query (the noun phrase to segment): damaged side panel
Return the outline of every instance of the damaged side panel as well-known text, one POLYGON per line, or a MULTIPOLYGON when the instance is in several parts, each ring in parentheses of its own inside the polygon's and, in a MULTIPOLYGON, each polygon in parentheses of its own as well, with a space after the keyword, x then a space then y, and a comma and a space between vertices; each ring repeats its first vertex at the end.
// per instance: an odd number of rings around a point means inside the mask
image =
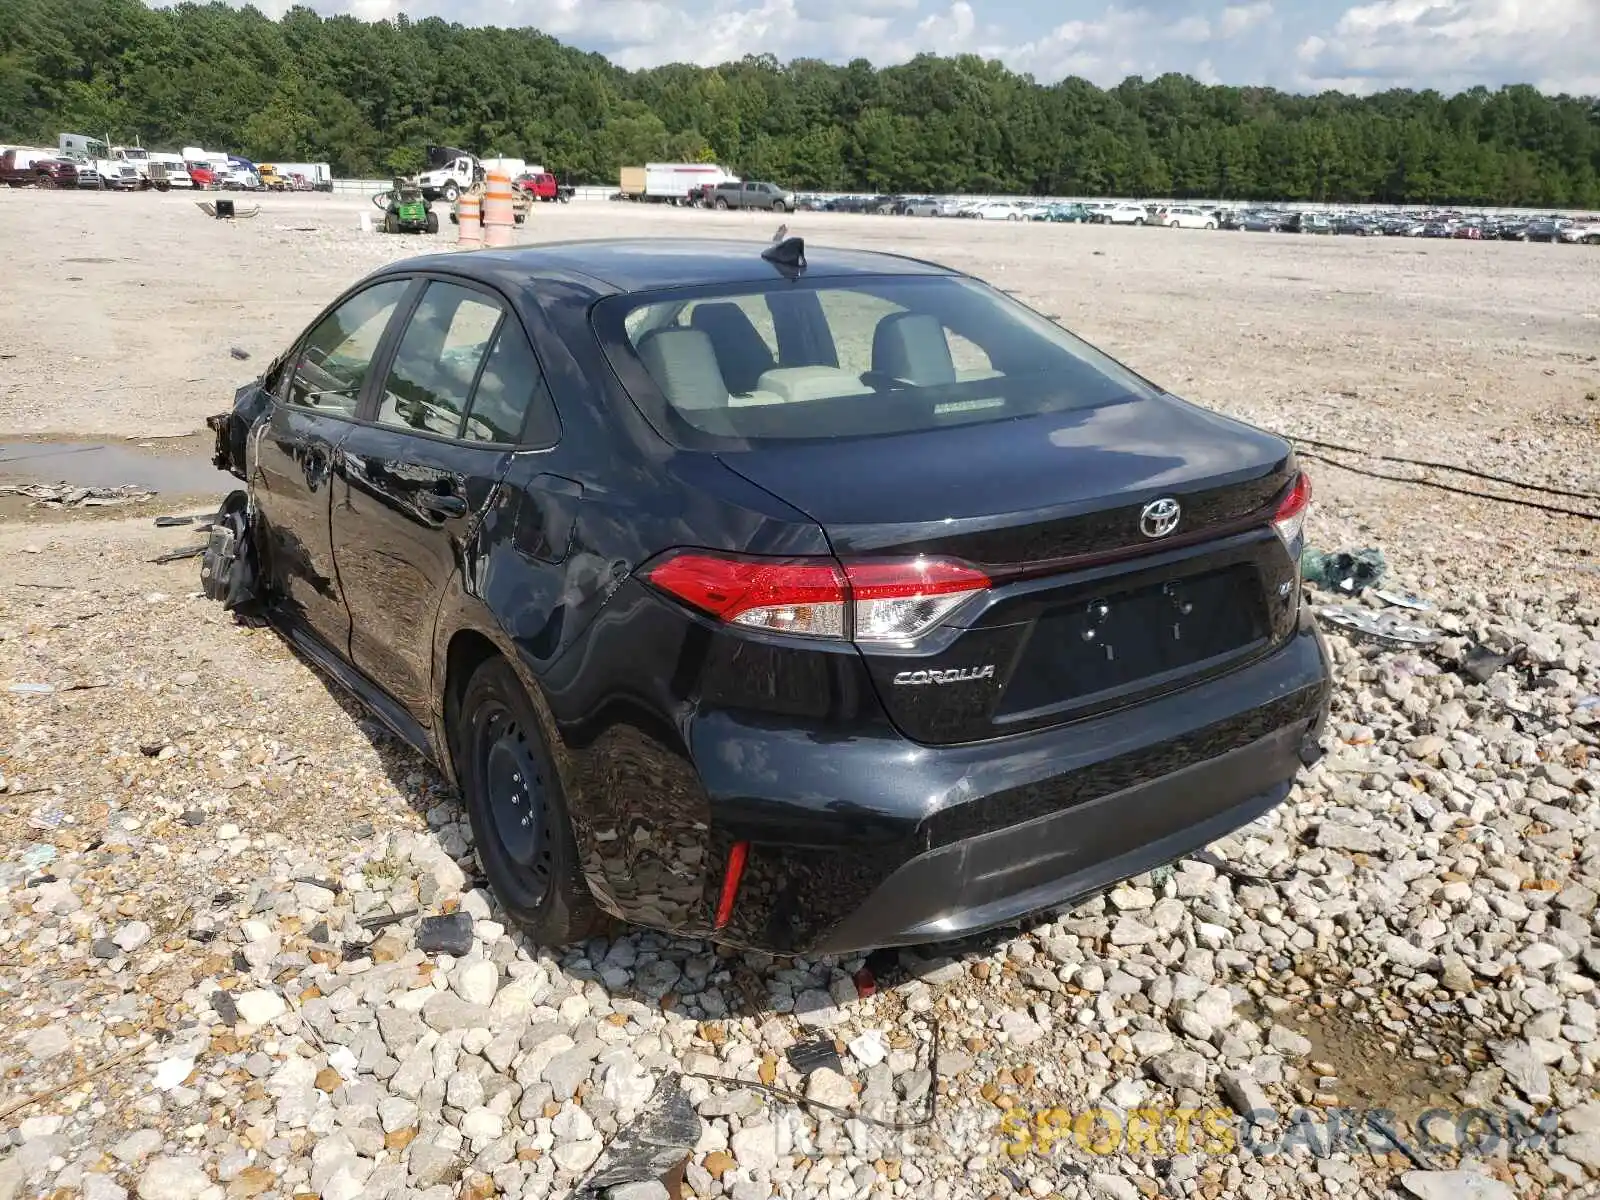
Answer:
POLYGON ((265 381, 273 377, 278 364, 274 362, 267 375, 237 390, 233 409, 208 417, 206 423, 216 436, 212 464, 246 482, 247 488, 231 492, 220 508, 201 560, 201 577, 204 594, 231 610, 244 607, 256 598, 260 586, 256 548, 252 543, 252 498, 248 489, 251 471, 249 448, 252 433, 268 414, 273 396, 265 381))
POLYGON ((212 415, 206 419, 206 424, 215 433, 215 446, 212 461, 215 466, 248 482, 247 446, 251 429, 266 415, 272 401, 271 389, 266 382, 270 374, 237 389, 233 408, 227 412, 212 415))

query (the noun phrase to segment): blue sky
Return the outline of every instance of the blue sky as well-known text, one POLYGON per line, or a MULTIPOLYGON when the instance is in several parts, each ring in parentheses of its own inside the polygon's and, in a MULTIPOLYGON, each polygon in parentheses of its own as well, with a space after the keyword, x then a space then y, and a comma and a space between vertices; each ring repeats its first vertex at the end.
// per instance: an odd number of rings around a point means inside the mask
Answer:
MULTIPOLYGON (((800 0, 308 0, 314 9, 377 19, 403 11, 413 17, 436 15, 469 24, 532 25, 581 48, 603 52, 628 68, 679 60, 709 64, 760 52, 844 61, 861 55, 882 66, 924 52, 982 54, 1049 83, 1071 73, 1108 86, 1131 74, 1188 73, 1208 82, 1269 85, 1299 92, 1333 88, 1364 93, 1391 87, 1435 87, 1451 92, 1478 84, 1532 83, 1545 90, 1600 95, 1600 0, 1198 0, 800 0)), ((276 15, 290 0, 256 0, 262 10, 276 15)))

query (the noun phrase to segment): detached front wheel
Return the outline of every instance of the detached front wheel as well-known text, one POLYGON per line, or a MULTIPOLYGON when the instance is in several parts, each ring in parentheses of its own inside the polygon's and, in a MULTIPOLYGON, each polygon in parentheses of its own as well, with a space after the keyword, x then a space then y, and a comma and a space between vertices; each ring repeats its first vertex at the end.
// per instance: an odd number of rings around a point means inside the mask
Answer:
POLYGON ((457 768, 480 862, 493 893, 507 913, 541 945, 566 945, 596 933, 606 921, 578 871, 576 846, 563 790, 534 711, 513 669, 496 657, 481 665, 466 684, 455 720, 454 741, 457 768))

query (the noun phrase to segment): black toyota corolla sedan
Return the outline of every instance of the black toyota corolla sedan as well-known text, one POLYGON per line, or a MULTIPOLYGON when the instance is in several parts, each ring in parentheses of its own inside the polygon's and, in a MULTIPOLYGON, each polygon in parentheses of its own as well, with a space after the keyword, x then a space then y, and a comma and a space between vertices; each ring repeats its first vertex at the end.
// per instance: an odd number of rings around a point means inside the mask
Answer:
POLYGON ((486 877, 507 911, 542 942, 569 943, 614 918, 769 951, 822 953, 950 939, 1068 902, 1183 855, 1270 811, 1318 754, 1331 688, 1324 646, 1301 604, 1297 565, 1311 486, 1285 441, 1167 394, 1017 301, 956 270, 889 254, 810 248, 791 238, 773 246, 717 240, 607 240, 435 254, 385 266, 338 297, 213 425, 218 465, 240 476, 201 563, 206 592, 232 608, 254 608, 460 786, 486 877))

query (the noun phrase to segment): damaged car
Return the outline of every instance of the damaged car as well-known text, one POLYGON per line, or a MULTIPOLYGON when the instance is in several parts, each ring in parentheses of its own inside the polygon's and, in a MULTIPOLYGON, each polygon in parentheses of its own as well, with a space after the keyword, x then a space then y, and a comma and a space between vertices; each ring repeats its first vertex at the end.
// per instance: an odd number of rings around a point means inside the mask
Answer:
POLYGON ((1326 648, 1303 606, 1297 567, 1312 487, 1287 441, 1169 394, 1006 294, 951 268, 890 254, 812 248, 795 237, 771 245, 706 239, 600 240, 432 255, 385 265, 338 297, 212 424, 217 465, 238 475, 201 562, 205 592, 229 608, 255 611, 460 788, 485 876, 506 912, 545 944, 571 943, 611 919, 778 953, 839 952, 952 939, 1060 906, 1183 856, 1272 811, 1320 753, 1331 688, 1326 648))

